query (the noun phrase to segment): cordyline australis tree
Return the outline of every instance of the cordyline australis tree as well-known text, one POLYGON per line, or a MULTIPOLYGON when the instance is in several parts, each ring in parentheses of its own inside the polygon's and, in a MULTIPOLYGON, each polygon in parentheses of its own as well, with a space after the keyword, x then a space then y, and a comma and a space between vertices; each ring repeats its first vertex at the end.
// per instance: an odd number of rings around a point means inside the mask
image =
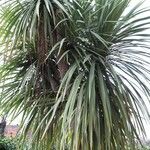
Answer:
POLYGON ((150 22, 150 17, 142 15, 150 9, 140 9, 141 3, 130 9, 124 10, 128 7, 130 0, 10 0, 2 5, 1 10, 1 24, 0 35, 2 40, 1 45, 2 61, 4 62, 0 69, 1 89, 0 106, 4 113, 13 114, 13 118, 17 117, 21 112, 23 114, 21 126, 22 140, 25 140, 28 131, 32 132, 31 147, 32 150, 68 149, 71 150, 99 150, 136 149, 136 143, 140 141, 139 132, 145 133, 141 117, 149 118, 149 116, 143 95, 150 97, 150 92, 148 88, 150 81, 147 75, 150 73, 148 66, 148 59, 150 56, 148 43, 150 40, 150 36, 143 31, 147 29, 150 22))

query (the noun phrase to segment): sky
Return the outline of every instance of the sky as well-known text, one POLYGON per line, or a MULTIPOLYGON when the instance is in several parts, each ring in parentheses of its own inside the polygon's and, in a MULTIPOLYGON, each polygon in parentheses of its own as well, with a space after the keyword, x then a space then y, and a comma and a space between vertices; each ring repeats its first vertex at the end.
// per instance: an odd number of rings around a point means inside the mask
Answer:
MULTIPOLYGON (((147 135, 147 139, 150 140, 150 124, 146 124, 144 121, 144 123, 146 130, 147 135)), ((141 7, 150 7, 150 0, 145 0, 145 1, 141 7)), ((14 124, 12 125, 16 124, 20 124, 19 123, 21 119, 21 115, 10 124, 14 124)), ((130 2, 131 7, 135 5, 142 0, 131 0, 131 4, 130 2)), ((0 0, 0 5, 4 2, 7 0, 0 0)), ((145 16, 149 16, 150 14, 148 13, 146 14, 145 15, 145 16)), ((149 31, 150 33, 150 30, 149 31)), ((150 110, 150 107, 149 108, 150 110)))

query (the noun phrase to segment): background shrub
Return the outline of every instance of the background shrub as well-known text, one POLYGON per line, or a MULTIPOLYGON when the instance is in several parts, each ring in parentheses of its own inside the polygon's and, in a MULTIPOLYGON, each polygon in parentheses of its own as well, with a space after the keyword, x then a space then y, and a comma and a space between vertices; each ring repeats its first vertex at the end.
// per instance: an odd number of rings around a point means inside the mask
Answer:
POLYGON ((17 150, 15 141, 13 140, 15 139, 10 138, 2 137, 4 138, 0 137, 0 150, 17 150))

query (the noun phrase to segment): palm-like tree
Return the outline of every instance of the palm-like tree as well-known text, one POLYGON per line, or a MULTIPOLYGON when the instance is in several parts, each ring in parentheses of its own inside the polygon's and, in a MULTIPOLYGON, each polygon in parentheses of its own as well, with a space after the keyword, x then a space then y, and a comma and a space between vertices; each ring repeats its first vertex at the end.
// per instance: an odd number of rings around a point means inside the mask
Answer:
POLYGON ((1 26, 0 33, 2 40, 1 45, 2 61, 4 62, 0 69, 1 88, 0 107, 6 113, 13 114, 13 118, 17 117, 21 112, 23 114, 21 126, 22 126, 22 140, 26 139, 28 131, 32 132, 31 149, 39 150, 43 149, 48 150, 53 148, 58 149, 65 149, 66 147, 71 150, 99 150, 136 149, 136 145, 140 140, 139 132, 144 135, 144 130, 142 117, 149 119, 149 114, 143 97, 149 98, 150 94, 149 87, 150 80, 147 75, 150 73, 148 59, 150 56, 148 43, 150 39, 148 34, 142 31, 147 30, 150 23, 150 17, 143 16, 144 12, 149 12, 149 9, 141 9, 139 4, 129 10, 128 8, 130 0, 29 0, 10 0, 2 5, 1 10, 1 26))

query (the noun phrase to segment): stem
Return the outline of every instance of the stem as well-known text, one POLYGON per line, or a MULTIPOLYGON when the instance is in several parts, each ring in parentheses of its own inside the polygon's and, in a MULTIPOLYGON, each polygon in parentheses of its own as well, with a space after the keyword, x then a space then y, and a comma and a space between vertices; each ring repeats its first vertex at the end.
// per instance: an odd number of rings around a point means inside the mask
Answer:
POLYGON ((58 88, 58 84, 54 78, 52 73, 51 66, 52 65, 49 65, 48 60, 46 63, 46 59, 48 54, 48 41, 46 33, 44 26, 44 21, 43 8, 42 5, 40 9, 41 11, 39 19, 38 29, 36 30, 38 30, 37 43, 37 50, 38 66, 39 70, 41 73, 41 75, 44 83, 45 81, 46 85, 45 83, 46 87, 46 89, 50 89, 49 85, 50 87, 51 85, 51 89, 54 91, 56 91, 58 88), (50 84, 47 83, 48 81, 50 84))

